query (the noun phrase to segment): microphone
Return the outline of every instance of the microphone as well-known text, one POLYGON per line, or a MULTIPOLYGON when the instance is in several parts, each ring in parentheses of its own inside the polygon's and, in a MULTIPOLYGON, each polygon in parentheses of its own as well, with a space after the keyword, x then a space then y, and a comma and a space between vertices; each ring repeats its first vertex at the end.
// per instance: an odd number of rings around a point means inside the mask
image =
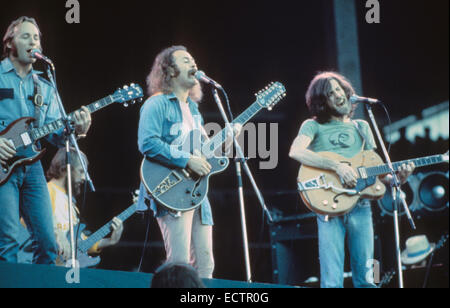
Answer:
POLYGON ((352 95, 349 100, 352 104, 356 104, 361 103, 371 105, 381 103, 378 99, 362 97, 356 95, 352 95))
POLYGON ((31 52, 31 57, 41 60, 45 62, 51 66, 54 70, 54 65, 52 61, 47 57, 41 53, 41 51, 37 49, 33 49, 31 52))
POLYGON ((199 71, 196 72, 194 76, 195 76, 196 79, 200 81, 211 85, 215 87, 215 88, 222 89, 222 86, 218 83, 213 80, 207 76, 206 75, 204 72, 199 70, 199 71))

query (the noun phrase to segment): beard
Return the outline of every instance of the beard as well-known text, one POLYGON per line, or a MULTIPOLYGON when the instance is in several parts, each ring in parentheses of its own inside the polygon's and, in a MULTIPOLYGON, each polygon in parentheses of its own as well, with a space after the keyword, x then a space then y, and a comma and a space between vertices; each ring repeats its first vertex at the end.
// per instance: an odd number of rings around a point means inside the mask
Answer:
MULTIPOLYGON (((78 197, 81 193, 81 188, 84 182, 82 181, 77 182, 72 175, 72 187, 73 197, 78 197)), ((66 176, 65 182, 65 186, 68 187, 68 179, 66 176)))
POLYGON ((327 106, 329 113, 333 116, 337 117, 341 117, 346 116, 351 114, 352 110, 352 108, 351 106, 347 101, 346 105, 342 106, 343 107, 338 108, 327 106))

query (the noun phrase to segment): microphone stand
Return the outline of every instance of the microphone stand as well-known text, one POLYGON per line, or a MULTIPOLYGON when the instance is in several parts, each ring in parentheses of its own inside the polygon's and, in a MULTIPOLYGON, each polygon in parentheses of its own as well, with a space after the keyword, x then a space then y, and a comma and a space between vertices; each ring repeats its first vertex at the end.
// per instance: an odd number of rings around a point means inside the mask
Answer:
POLYGON ((248 166, 243 152, 234 134, 233 128, 227 116, 217 90, 214 86, 213 89, 213 95, 227 128, 232 132, 233 142, 238 156, 235 158, 236 172, 238 183, 238 189, 241 217, 242 233, 245 259, 247 282, 251 283, 252 281, 249 252, 247 231, 245 210, 244 194, 242 176, 242 166, 250 181, 259 201, 263 209, 266 213, 270 223, 273 222, 272 216, 267 208, 263 197, 248 166))
POLYGON ((392 178, 391 185, 393 200, 393 205, 394 231, 396 250, 396 255, 398 271, 399 288, 404 288, 403 275, 403 271, 401 258, 400 237, 398 212, 399 208, 397 197, 398 196, 401 201, 410 223, 413 230, 417 229, 416 228, 412 217, 405 199, 405 196, 400 188, 401 184, 397 175, 394 169, 393 165, 386 148, 382 137, 377 124, 373 113, 371 104, 366 104, 366 109, 375 131, 380 144, 387 163, 389 167, 392 178))
POLYGON ((73 214, 73 198, 70 154, 70 143, 74 147, 80 161, 85 174, 86 180, 89 185, 91 191, 95 193, 95 188, 89 175, 86 164, 81 154, 75 135, 75 130, 70 119, 65 111, 56 83, 56 72, 53 64, 46 63, 48 64, 47 73, 49 79, 55 90, 55 93, 59 108, 65 128, 65 139, 66 157, 67 179, 68 202, 69 214, 69 226, 71 250, 71 257, 70 264, 73 269, 79 266, 76 257, 74 229, 73 214))

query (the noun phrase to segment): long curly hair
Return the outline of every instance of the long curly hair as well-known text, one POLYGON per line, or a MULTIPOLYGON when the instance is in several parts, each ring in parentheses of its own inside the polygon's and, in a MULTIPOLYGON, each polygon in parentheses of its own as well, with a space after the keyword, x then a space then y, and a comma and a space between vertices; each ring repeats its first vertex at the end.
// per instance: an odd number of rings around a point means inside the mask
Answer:
POLYGON ((22 16, 12 22, 9 26, 3 38, 3 50, 2 59, 3 59, 9 56, 11 49, 7 45, 14 39, 17 27, 23 23, 26 22, 33 23, 31 24, 35 25, 39 32, 40 37, 42 38, 42 34, 39 29, 39 27, 35 19, 30 17, 22 16))
MULTIPOLYGON (((335 80, 342 87, 345 93, 348 100, 351 96, 355 94, 355 90, 349 81, 343 76, 335 72, 321 72, 314 77, 309 86, 308 90, 306 94, 306 103, 311 115, 314 119, 320 123, 324 123, 328 122, 331 118, 331 112, 330 108, 327 103, 328 98, 327 93, 329 86, 331 80, 335 80)), ((349 117, 352 117, 356 108, 354 107, 349 117)))
MULTIPOLYGON (((175 78, 180 73, 174 61, 173 56, 174 52, 181 50, 187 51, 186 47, 180 45, 167 48, 160 52, 155 59, 150 73, 147 78, 148 94, 152 96, 158 93, 162 93, 167 94, 172 92, 171 85, 171 81, 173 77, 169 75, 169 67, 173 68, 175 72, 175 78)), ((196 102, 200 102, 203 96, 202 90, 199 83, 190 90, 189 96, 192 100, 196 102)))

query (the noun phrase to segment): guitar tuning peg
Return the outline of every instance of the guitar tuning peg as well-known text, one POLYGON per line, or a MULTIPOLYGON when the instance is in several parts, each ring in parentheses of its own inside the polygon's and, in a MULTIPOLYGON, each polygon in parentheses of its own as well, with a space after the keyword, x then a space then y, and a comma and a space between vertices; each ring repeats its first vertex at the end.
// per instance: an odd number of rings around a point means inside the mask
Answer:
POLYGON ((124 103, 124 107, 128 107, 130 105, 128 103, 124 103))

